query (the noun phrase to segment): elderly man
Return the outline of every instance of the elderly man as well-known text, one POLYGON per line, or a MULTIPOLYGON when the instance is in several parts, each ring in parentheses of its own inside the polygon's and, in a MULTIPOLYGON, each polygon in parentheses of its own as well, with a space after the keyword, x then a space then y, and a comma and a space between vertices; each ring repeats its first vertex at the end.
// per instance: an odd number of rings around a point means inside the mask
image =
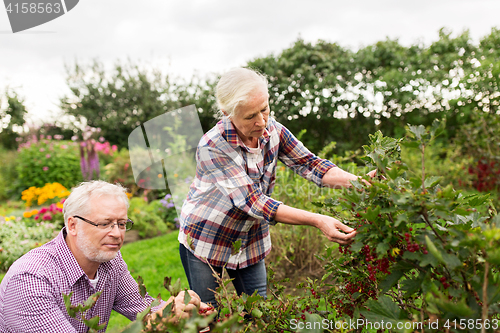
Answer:
MULTIPOLYGON (((0 332, 61 332, 65 333, 86 332, 88 328, 82 323, 68 315, 62 295, 73 293, 71 300, 72 304, 82 303, 91 295, 98 291, 103 291, 94 307, 87 312, 87 319, 99 315, 101 323, 108 322, 112 309, 122 314, 131 320, 135 320, 138 313, 146 309, 154 300, 151 296, 141 297, 137 284, 129 272, 119 251, 123 243, 125 233, 134 223, 127 218, 128 202, 125 188, 102 181, 85 182, 74 189, 65 202, 63 211, 65 226, 56 238, 44 245, 27 253, 12 265, 0 285, 0 332)), ((190 290, 192 298, 190 304, 184 306, 184 293, 152 309, 159 312, 170 302, 174 302, 175 316, 184 317, 196 307, 206 310, 207 305, 200 303, 199 296, 190 290)))

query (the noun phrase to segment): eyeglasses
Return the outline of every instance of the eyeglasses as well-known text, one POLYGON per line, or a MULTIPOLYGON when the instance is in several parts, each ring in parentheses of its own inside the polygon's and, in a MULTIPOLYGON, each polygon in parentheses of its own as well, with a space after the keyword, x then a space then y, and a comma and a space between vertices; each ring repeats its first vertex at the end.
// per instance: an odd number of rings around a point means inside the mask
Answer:
POLYGON ((89 220, 79 216, 74 216, 74 217, 82 220, 92 225, 97 227, 98 229, 105 230, 112 230, 115 224, 117 225, 120 230, 126 231, 131 229, 134 223, 132 220, 128 219, 126 221, 122 222, 109 222, 95 223, 89 220))

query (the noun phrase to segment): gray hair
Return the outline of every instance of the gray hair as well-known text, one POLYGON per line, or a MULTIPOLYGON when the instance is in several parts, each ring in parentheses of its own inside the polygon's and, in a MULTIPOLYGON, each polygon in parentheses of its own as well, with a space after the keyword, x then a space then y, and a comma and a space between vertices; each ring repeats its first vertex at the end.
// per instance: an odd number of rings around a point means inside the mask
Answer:
POLYGON ((216 87, 216 98, 219 109, 218 115, 220 119, 225 113, 229 118, 235 115, 237 108, 241 102, 243 102, 247 100, 249 94, 256 88, 260 86, 264 88, 267 92, 268 86, 268 80, 264 75, 254 70, 246 68, 233 68, 222 75, 216 87))
POLYGON ((129 201, 127 195, 127 189, 119 184, 113 184, 100 180, 93 180, 95 181, 83 182, 74 188, 68 198, 64 201, 63 208, 64 220, 65 226, 67 226, 68 218, 77 215, 86 215, 91 214, 92 207, 90 205, 90 199, 108 195, 115 196, 123 201, 128 210, 129 207, 129 201))

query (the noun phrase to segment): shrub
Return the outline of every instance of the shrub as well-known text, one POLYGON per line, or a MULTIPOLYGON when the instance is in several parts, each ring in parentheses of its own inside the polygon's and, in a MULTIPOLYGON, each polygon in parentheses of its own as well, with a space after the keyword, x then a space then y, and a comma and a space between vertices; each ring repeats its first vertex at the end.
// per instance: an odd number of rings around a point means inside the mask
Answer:
POLYGON ((46 221, 42 218, 37 222, 34 221, 26 223, 25 219, 21 218, 10 217, 4 218, 0 217, 0 270, 5 271, 9 268, 12 263, 30 250, 43 244, 54 237, 56 233, 61 229, 59 224, 50 223, 53 221, 46 221))
POLYGON ((76 143, 69 141, 64 141, 44 138, 36 139, 21 145, 19 149, 19 153, 17 161, 17 167, 18 177, 16 187, 20 192, 33 186, 38 187, 42 187, 47 183, 57 182, 61 184, 66 188, 70 188, 82 181, 80 166, 79 156, 76 143))
POLYGON ((130 206, 128 215, 130 219, 134 221, 133 229, 138 230, 140 238, 148 238, 164 234, 175 228, 175 223, 173 219, 170 221, 166 220, 166 216, 165 208, 159 200, 155 200, 148 204, 143 198, 135 197, 130 200, 130 206))
MULTIPOLYGON (((399 159, 399 140, 384 137, 379 132, 371 138, 371 145, 365 147, 368 161, 384 175, 385 179, 374 181, 368 188, 358 182, 339 199, 327 203, 332 209, 341 204, 342 211, 336 213, 343 221, 357 228, 358 234, 353 244, 339 249, 342 256, 340 260, 328 259, 327 272, 336 279, 329 292, 329 301, 342 315, 379 323, 383 320, 394 325, 398 322, 419 322, 425 325, 439 321, 438 329, 480 331, 481 327, 462 325, 478 319, 483 325, 491 323, 499 314, 500 290, 498 250, 500 235, 500 219, 486 196, 475 195, 465 196, 455 191, 451 185, 440 187, 440 177, 426 177, 425 169, 421 169, 421 178, 407 177, 407 168, 399 159), (481 215, 475 207, 490 206, 490 214, 481 215)), ((419 148, 423 159, 425 150, 440 129, 436 122, 431 130, 427 132, 423 126, 416 127, 410 126, 411 139, 404 144, 410 147, 419 148)))
POLYGON ((16 168, 16 161, 18 152, 14 150, 5 150, 0 147, 0 160, 2 161, 0 164, 0 200, 3 201, 15 197, 13 185, 13 180, 18 179, 16 168))

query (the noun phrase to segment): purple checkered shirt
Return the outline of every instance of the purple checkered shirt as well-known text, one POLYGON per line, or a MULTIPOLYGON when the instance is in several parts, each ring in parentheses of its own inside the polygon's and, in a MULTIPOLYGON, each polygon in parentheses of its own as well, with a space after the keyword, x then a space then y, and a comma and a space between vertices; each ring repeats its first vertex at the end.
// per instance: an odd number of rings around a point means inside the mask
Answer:
POLYGON ((112 309, 122 314, 131 320, 135 320, 137 314, 147 308, 154 299, 148 294, 144 300, 140 295, 137 283, 130 274, 120 252, 114 260, 100 264, 98 271, 99 280, 95 290, 65 242, 66 230, 63 228, 57 237, 44 245, 29 252, 16 261, 10 268, 0 285, 0 332, 4 333, 51 332, 71 333, 88 331, 88 327, 79 321, 69 317, 63 299, 62 294, 73 292, 71 303, 75 305, 82 303, 91 295, 98 291, 103 291, 96 304, 87 313, 87 319, 96 316, 100 316, 100 323, 108 322, 112 309))
POLYGON ((261 261, 271 251, 271 241, 269 231, 269 224, 275 224, 274 218, 280 202, 270 197, 274 189, 278 159, 301 176, 321 186, 324 174, 335 165, 330 161, 319 158, 313 154, 281 124, 270 117, 265 133, 259 138, 262 151, 254 155, 247 146, 243 144, 230 120, 224 117, 217 125, 204 135, 200 141, 197 151, 197 168, 195 177, 181 211, 179 241, 198 258, 207 260, 211 265, 221 267, 225 266, 230 269, 243 268, 261 261), (233 242, 242 241, 239 251, 233 248, 233 242))

